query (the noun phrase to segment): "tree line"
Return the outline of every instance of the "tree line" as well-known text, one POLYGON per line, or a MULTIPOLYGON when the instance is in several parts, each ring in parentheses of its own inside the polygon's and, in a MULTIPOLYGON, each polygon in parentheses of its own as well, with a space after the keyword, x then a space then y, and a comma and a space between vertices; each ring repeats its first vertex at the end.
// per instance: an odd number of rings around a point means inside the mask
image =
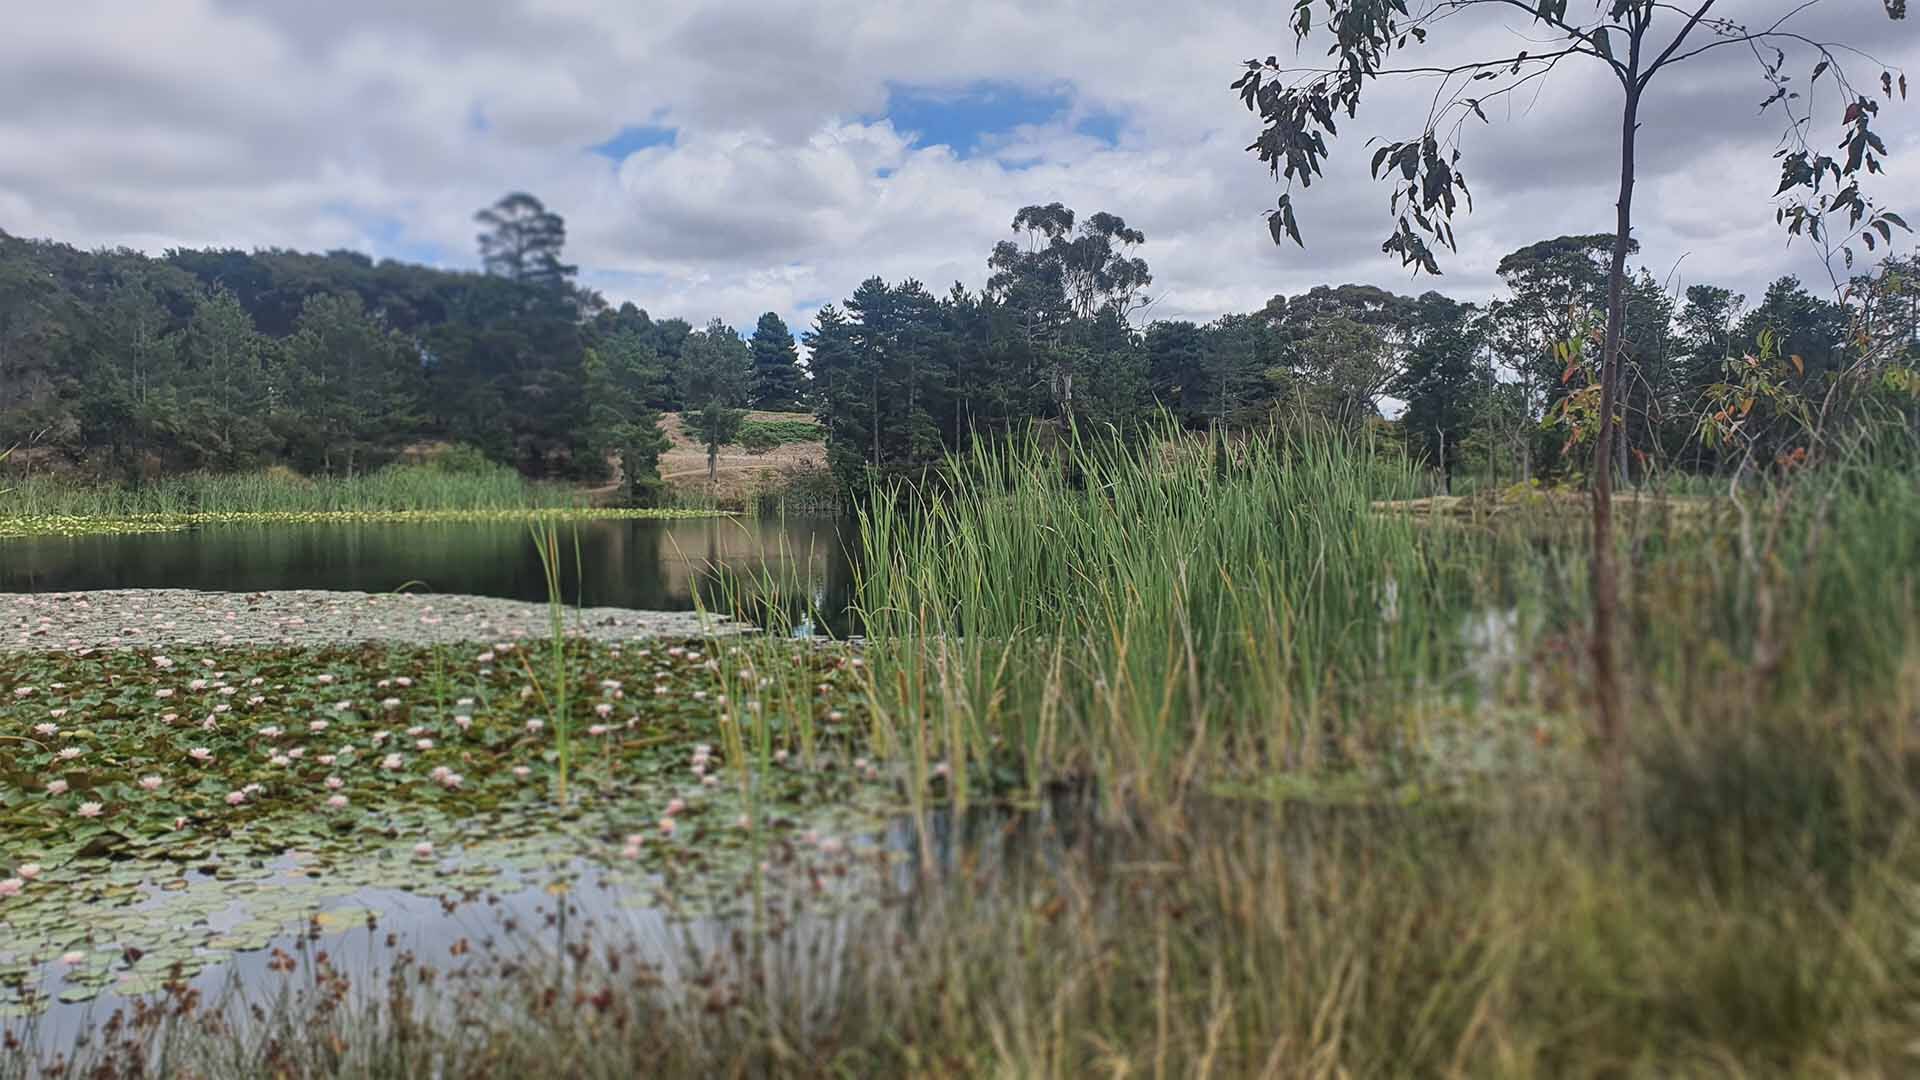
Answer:
MULTIPOLYGON (((1077 225, 1072 210, 1055 205, 1022 209, 1011 223, 1017 238, 994 247, 987 287, 933 296, 920 282, 867 280, 844 303, 823 308, 807 334, 815 395, 834 471, 848 488, 925 471, 947 452, 1042 421, 1125 438, 1151 430, 1166 415, 1192 430, 1309 423, 1395 442, 1449 479, 1461 471, 1506 482, 1569 478, 1586 466, 1575 450, 1591 433, 1593 372, 1580 345, 1599 334, 1608 300, 1610 234, 1555 237, 1522 247, 1500 260, 1501 296, 1489 302, 1465 302, 1432 290, 1411 297, 1369 285, 1317 286, 1295 296, 1275 295, 1261 310, 1198 323, 1179 319, 1135 324, 1153 278, 1140 251, 1146 238, 1112 214, 1096 214, 1077 225)), ((1645 269, 1633 271, 1625 288, 1618 460, 1622 474, 1638 480, 1661 470, 1709 473, 1725 468, 1727 448, 1702 437, 1702 410, 1733 375, 1727 366, 1763 349, 1798 363, 1788 392, 1812 398, 1842 363, 1866 311, 1875 333, 1905 342, 1895 353, 1920 362, 1920 259, 1890 259, 1853 282, 1843 297, 1826 297, 1785 275, 1752 300, 1721 286, 1695 283, 1676 294, 1645 269)), ((1786 449, 1794 430, 1756 415, 1749 427, 1767 455, 1786 449)), ((1910 389, 1890 385, 1888 401, 1912 415, 1910 389)))
POLYGON ((83 251, 62 243, 0 235, 0 447, 18 447, 28 462, 54 455, 106 477, 134 480, 160 472, 283 465, 307 473, 349 474, 376 467, 424 440, 468 444, 532 477, 602 478, 613 460, 623 465, 637 497, 646 497, 660 448, 659 412, 701 409, 717 396, 733 407, 804 409, 806 385, 792 334, 776 314, 763 316, 749 343, 719 320, 700 327, 608 301, 574 282, 574 268, 560 261, 565 223, 531 196, 516 192, 479 214, 484 273, 445 270, 337 251, 316 255, 285 250, 175 249, 156 257, 125 249, 83 251))
MULTIPOLYGON (((804 328, 805 363, 784 320, 768 312, 745 338, 718 318, 700 326, 602 299, 562 259, 565 223, 531 196, 514 193, 478 215, 484 273, 451 271, 339 252, 173 250, 157 257, 0 235, 0 445, 61 456, 112 477, 280 464, 308 473, 348 474, 376 467, 424 440, 466 443, 530 476, 590 480, 617 468, 634 502, 658 498, 659 413, 675 410, 711 455, 737 435, 744 409, 813 410, 825 432, 831 469, 848 492, 923 472, 974 440, 1024 434, 1037 424, 1124 439, 1139 437, 1167 417, 1192 430, 1309 422, 1395 442, 1448 477, 1463 471, 1503 481, 1565 476, 1584 467, 1575 453, 1590 379, 1575 348, 1606 310, 1610 235, 1563 236, 1525 246, 1500 261, 1501 296, 1479 304, 1428 291, 1411 297, 1368 285, 1321 286, 1208 322, 1142 319, 1153 283, 1143 233, 1110 212, 1080 216, 1060 203, 1022 208, 988 256, 985 288, 933 294, 921 282, 868 280, 804 328)), ((1764 348, 1798 360, 1790 391, 1811 396, 1841 364, 1863 313, 1920 361, 1920 260, 1889 259, 1836 299, 1783 276, 1752 300, 1710 283, 1674 292, 1642 268, 1625 287, 1618 463, 1630 478, 1665 470, 1715 472, 1726 450, 1699 437, 1702 411, 1736 360, 1764 348)), ((1791 428, 1783 424, 1769 453, 1790 451, 1791 428)))

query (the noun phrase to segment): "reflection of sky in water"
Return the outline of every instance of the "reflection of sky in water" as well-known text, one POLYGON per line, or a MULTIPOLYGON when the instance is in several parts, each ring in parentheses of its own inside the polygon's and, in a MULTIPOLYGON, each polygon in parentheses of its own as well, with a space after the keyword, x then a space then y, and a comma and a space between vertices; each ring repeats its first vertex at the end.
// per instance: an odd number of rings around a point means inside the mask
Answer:
MULTIPOLYGON (((680 916, 658 902, 667 881, 575 857, 545 868, 504 868, 490 886, 443 897, 375 885, 317 893, 308 910, 262 948, 232 953, 187 979, 209 1005, 233 995, 241 1002, 270 1002, 282 988, 310 988, 315 958, 320 954, 362 994, 378 994, 396 959, 405 955, 444 974, 462 970, 483 976, 507 962, 536 967, 565 957, 569 946, 587 946, 598 956, 610 949, 657 972, 668 996, 693 992, 688 981, 698 967, 728 957, 739 933, 755 929, 751 913, 680 916), (336 914, 317 937, 307 932, 310 915, 336 914), (273 970, 277 950, 294 958, 291 974, 273 970)), ((1058 872, 1063 849, 1081 823, 1077 810, 1044 807, 1025 815, 983 810, 958 818, 944 812, 929 815, 924 832, 906 817, 859 836, 838 856, 801 847, 798 859, 775 868, 768 877, 769 907, 784 925, 765 953, 772 978, 792 978, 821 989, 839 979, 850 934, 871 934, 873 916, 899 927, 911 926, 913 905, 881 902, 908 900, 924 877, 943 878, 963 862, 993 872, 1037 851, 1039 868, 1058 872)), ((37 1018, 0 1021, 0 1029, 35 1032, 34 1042, 46 1056, 67 1052, 129 1001, 109 991, 84 1004, 57 1003, 67 984, 58 958, 42 966, 38 990, 55 1003, 37 1018)), ((207 917, 208 931, 227 932, 251 918, 244 899, 207 917)), ((282 856, 270 864, 276 875, 298 875, 304 867, 297 860, 282 856)), ((195 887, 221 887, 199 875, 195 887)), ((125 968, 113 947, 115 972, 125 968)), ((741 875, 738 868, 708 873, 741 875)))

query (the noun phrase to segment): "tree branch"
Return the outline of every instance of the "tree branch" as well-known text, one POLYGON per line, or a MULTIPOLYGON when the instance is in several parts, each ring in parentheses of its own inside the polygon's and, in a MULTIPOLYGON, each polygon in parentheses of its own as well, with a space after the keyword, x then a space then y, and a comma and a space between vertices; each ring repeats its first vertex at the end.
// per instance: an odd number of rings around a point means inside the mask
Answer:
MULTIPOLYGON (((1680 46, 1713 5, 1716 0, 1704 0, 1699 8, 1693 12, 1687 21, 1669 44, 1648 66, 1638 82, 1643 89, 1654 73, 1660 69, 1680 46)), ((1818 0, 1807 0, 1808 4, 1818 0)))

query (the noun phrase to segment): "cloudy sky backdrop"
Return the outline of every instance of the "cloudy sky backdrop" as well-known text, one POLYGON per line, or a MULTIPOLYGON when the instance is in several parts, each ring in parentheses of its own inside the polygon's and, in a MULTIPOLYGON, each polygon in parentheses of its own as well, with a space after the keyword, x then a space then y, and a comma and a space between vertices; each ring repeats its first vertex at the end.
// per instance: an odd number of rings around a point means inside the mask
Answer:
MULTIPOLYGON (((1227 89, 1240 59, 1290 50, 1283 2, 915 0, 879 4, 634 0, 69 0, 8 4, 0 49, 0 229, 84 245, 345 248, 452 267, 477 268, 472 213, 509 189, 528 189, 566 217, 583 282, 656 313, 745 325, 770 308, 800 324, 868 276, 917 277, 935 290, 984 281, 986 255, 1021 205, 1061 200, 1083 213, 1110 209, 1147 233, 1157 317, 1201 318, 1257 308, 1272 294, 1351 280, 1421 290, 1377 245, 1388 229, 1385 187, 1365 181, 1366 136, 1413 131, 1432 86, 1384 87, 1337 143, 1328 181, 1298 196, 1308 249, 1274 248, 1260 219, 1277 188, 1243 148, 1258 126, 1227 89)), ((1785 268, 1824 279, 1817 263, 1785 249, 1770 214, 1779 118, 1756 113, 1766 91, 1751 55, 1731 48, 1663 77, 1647 115, 1637 213, 1645 263, 1678 284, 1709 279, 1753 293, 1785 268)), ((1566 65, 1538 95, 1510 101, 1466 134, 1464 167, 1477 201, 1439 285, 1460 296, 1487 295, 1500 254, 1547 235, 1610 229, 1618 90, 1602 71, 1566 65)), ((1890 24, 1878 0, 1823 0, 1794 25, 1859 44, 1920 82, 1920 20, 1890 24)), ((1886 118, 1893 176, 1880 190, 1919 222, 1920 94, 1886 118)), ((1506 46, 1515 31, 1548 41, 1517 15, 1436 35, 1435 59, 1506 46)), ((1774 0, 1725 0, 1726 12, 1756 23, 1790 6, 1774 0)), ((1854 74, 1877 76, 1880 65, 1858 59, 1854 74)))

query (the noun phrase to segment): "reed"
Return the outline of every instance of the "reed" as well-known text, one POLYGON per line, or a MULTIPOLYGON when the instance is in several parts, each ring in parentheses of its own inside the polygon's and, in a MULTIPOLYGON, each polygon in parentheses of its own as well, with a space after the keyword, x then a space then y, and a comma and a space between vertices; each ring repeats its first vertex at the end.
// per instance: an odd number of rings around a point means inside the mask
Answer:
POLYGON ((1077 770, 1169 780, 1231 759, 1250 769, 1313 768, 1337 762, 1352 749, 1417 739, 1398 706, 1456 656, 1447 642, 1472 584, 1460 565, 1475 537, 1425 534, 1411 521, 1371 512, 1371 501, 1410 490, 1417 478, 1406 468, 1329 437, 1283 433, 1231 443, 1189 441, 1169 432, 1146 455, 1117 444, 1075 440, 1064 457, 1035 443, 981 447, 950 465, 945 486, 895 489, 861 514, 860 617, 873 641, 878 712, 911 738, 931 738, 935 754, 982 760, 998 739, 1018 747, 1044 771, 1077 770), (931 714, 944 721, 922 732, 905 718, 931 714))
POLYGON ((208 513, 289 513, 554 508, 575 507, 585 502, 578 492, 564 485, 529 482, 507 467, 492 467, 479 471, 451 472, 428 466, 400 465, 350 477, 305 477, 284 468, 244 473, 194 473, 164 477, 133 486, 88 484, 41 476, 12 483, 8 512, 25 516, 114 517, 208 513))

